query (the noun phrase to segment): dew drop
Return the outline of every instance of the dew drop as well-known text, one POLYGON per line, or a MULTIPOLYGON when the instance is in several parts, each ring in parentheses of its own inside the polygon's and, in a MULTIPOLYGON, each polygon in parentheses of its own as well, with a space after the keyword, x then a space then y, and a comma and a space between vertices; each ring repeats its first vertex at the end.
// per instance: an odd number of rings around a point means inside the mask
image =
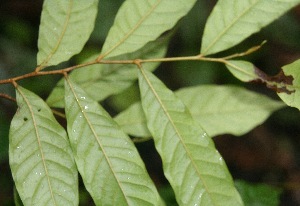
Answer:
POLYGON ((21 147, 22 146, 17 146, 16 149, 20 149, 21 147))
POLYGON ((87 110, 89 108, 86 104, 86 106, 84 106, 84 109, 87 110))
POLYGON ((203 142, 203 146, 207 146, 209 144, 210 140, 210 138, 208 138, 208 136, 206 132, 204 132, 203 134, 202 132, 201 138, 200 136, 201 140, 202 144, 203 142))
POLYGON ((128 154, 131 158, 132 157, 134 156, 132 152, 129 151, 128 154))
POLYGON ((207 138, 207 134, 208 133, 204 132, 201 137, 202 138, 207 138))

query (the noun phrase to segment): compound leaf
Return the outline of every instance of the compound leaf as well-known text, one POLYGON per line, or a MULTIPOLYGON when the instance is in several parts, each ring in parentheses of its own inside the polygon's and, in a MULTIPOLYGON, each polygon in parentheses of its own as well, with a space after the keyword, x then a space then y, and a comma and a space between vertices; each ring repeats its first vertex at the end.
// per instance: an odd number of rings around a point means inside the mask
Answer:
POLYGON ((141 159, 134 145, 128 136, 121 131, 119 127, 102 107, 77 85, 66 77, 65 85, 66 89, 65 96, 67 123, 68 132, 73 150, 75 154, 75 159, 79 171, 83 179, 85 186, 91 195, 97 205, 161 205, 161 200, 152 181, 149 176, 141 159))
POLYGON ((195 4, 196 0, 149 0, 145 1, 137 0, 126 0, 123 4, 117 14, 114 23, 109 32, 102 49, 102 57, 111 57, 134 52, 141 48, 149 42, 156 39, 164 32, 172 28, 180 18, 187 14, 194 4, 195 4))
POLYGON ((147 121, 147 125, 154 139, 156 148, 162 159, 164 171, 165 174, 175 192, 177 202, 181 205, 243 205, 240 197, 235 188, 230 174, 223 159, 216 149, 212 140, 193 119, 185 105, 158 79, 152 73, 141 68, 141 69, 139 75, 139 83, 141 94, 142 105, 147 121))
MULTIPOLYGON (((135 66, 130 64, 102 64, 98 65, 94 65, 88 66, 83 69, 75 70, 70 74, 70 78, 78 84, 82 88, 95 100, 100 101, 106 98, 111 95, 117 94, 121 92, 132 85, 137 78, 137 71, 135 66)), ((146 46, 136 52, 128 54, 116 57, 120 60, 143 58, 143 59, 152 58, 160 58, 166 55, 167 48, 171 33, 170 34, 162 37, 153 42, 148 43, 146 46)), ((64 82, 62 79, 53 90, 47 100, 47 102, 50 106, 57 107, 64 107, 64 82)), ((145 69, 152 71, 158 67, 159 63, 145 63, 145 69)), ((97 59, 96 56, 93 56, 86 61, 97 59)))
POLYGON ((19 86, 17 88, 17 102, 19 108, 12 121, 9 136, 9 159, 13 177, 19 194, 25 206, 26 205, 78 205, 78 182, 77 171, 72 152, 65 130, 59 124, 55 119, 50 109, 43 100, 31 92, 19 86))
POLYGON ((202 39, 201 53, 205 55, 213 54, 230 48, 236 45, 254 33, 258 32, 262 28, 278 18, 290 9, 300 3, 299 0, 245 0, 221 0, 223 1, 218 1, 208 19, 204 31, 202 39))
POLYGON ((44 0, 39 33, 38 45, 39 51, 37 55, 37 63, 42 68, 48 66, 55 65, 67 60, 76 54, 80 52, 88 39, 93 29, 98 7, 98 0, 87 0, 83 1, 65 0, 44 0))

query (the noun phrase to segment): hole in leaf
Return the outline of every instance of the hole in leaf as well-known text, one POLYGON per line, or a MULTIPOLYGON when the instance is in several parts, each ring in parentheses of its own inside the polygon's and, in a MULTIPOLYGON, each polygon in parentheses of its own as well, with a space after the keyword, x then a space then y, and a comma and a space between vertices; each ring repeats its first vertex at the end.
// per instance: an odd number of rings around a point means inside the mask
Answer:
POLYGON ((25 116, 23 120, 26 122, 28 120, 27 116, 26 118, 25 116))
POLYGON ((40 108, 36 111, 40 112, 42 110, 40 108))

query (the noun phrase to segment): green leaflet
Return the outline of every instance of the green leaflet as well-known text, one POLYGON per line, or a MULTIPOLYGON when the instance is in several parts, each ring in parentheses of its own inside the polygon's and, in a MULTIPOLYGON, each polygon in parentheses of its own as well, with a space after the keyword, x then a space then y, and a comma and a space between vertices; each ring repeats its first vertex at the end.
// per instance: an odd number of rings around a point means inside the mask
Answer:
MULTIPOLYGON (((292 85, 293 79, 294 81, 293 72, 291 74, 285 74, 285 72, 281 71, 278 74, 274 76, 270 76, 265 73, 251 63, 246 61, 236 60, 225 61, 226 66, 228 69, 234 76, 242 81, 246 82, 255 81, 263 83, 265 83, 267 87, 271 89, 276 91, 278 93, 284 93, 289 95, 294 93, 296 88, 296 87, 292 85)), ((291 105, 289 101, 285 102, 289 105, 291 105)), ((291 99, 289 100, 294 101, 292 97, 291 99)), ((284 99, 287 100, 287 98, 284 99)))
POLYGON ((260 78, 257 74, 255 70, 255 66, 250 62, 239 60, 231 60, 226 62, 226 66, 229 71, 238 79, 244 82, 248 82, 256 80, 260 78))
MULTIPOLYGON (((106 98, 111 95, 118 94, 132 85, 134 81, 137 77, 137 71, 135 65, 127 64, 102 64, 89 66, 85 68, 73 71, 70 76, 70 78, 83 88, 94 100, 100 101, 106 98)), ((141 58, 145 59, 150 58, 159 58, 164 57, 166 53, 169 40, 172 32, 170 34, 162 37, 153 42, 149 42, 146 46, 136 52, 131 54, 126 54, 121 56, 115 57, 119 60, 134 59, 141 58)), ((47 102, 50 106, 64 108, 64 82, 62 79, 53 90, 47 100, 47 102)), ((145 63, 145 69, 152 71, 158 67, 159 63, 145 63)), ((86 61, 97 59, 96 56, 93 56, 86 61)))
POLYGON ((278 96, 289 106, 295 107, 299 109, 300 109, 300 90, 299 92, 300 84, 300 75, 299 71, 300 65, 300 60, 298 60, 286 66, 282 67, 284 75, 290 78, 292 80, 289 82, 290 83, 285 85, 288 90, 293 91, 290 93, 282 92, 278 92, 278 96))
POLYGON ((226 0, 219 0, 215 6, 207 21, 202 39, 201 53, 205 55, 213 54, 230 48, 236 45, 254 33, 258 32, 262 28, 281 16, 290 9, 300 3, 300 0, 226 0))
POLYGON ((65 131, 55 119, 49 107, 37 96, 31 92, 21 87, 17 87, 17 101, 19 108, 12 121, 9 136, 9 155, 10 165, 17 190, 25 206, 26 205, 78 205, 78 186, 77 171, 70 145, 65 131))
POLYGON ((93 29, 98 7, 98 0, 87 0, 83 1, 73 0, 44 0, 39 33, 38 45, 39 51, 37 55, 37 64, 43 67, 55 65, 67 60, 81 51, 84 45, 88 39, 93 29))
POLYGON ((121 131, 119 127, 101 106, 91 98, 77 85, 67 78, 65 82, 66 92, 65 100, 66 104, 67 126, 70 139, 78 169, 83 179, 85 186, 93 198, 96 205, 163 205, 155 187, 147 172, 143 163, 134 145, 128 136, 121 131))
POLYGON ((172 28, 180 18, 187 14, 194 4, 195 4, 196 0, 146 0, 148 1, 140 0, 126 0, 117 13, 114 24, 111 28, 105 41, 101 54, 102 57, 111 57, 134 52, 141 48, 149 42, 156 39, 164 32, 172 28))
POLYGON ((140 102, 137 102, 128 107, 127 109, 117 115, 114 119, 122 128, 123 131, 130 135, 137 137, 151 137, 151 135, 147 127, 146 118, 140 102))
POLYGON ((214 143, 193 119, 185 105, 158 79, 148 71, 141 69, 139 75, 139 82, 141 94, 142 105, 147 121, 148 128, 154 139, 156 148, 162 159, 165 174, 175 192, 177 202, 181 205, 229 205, 243 205, 241 198, 235 188, 230 174, 223 159, 215 148, 214 143))
POLYGON ((235 184, 242 197, 245 204, 246 205, 253 206, 257 205, 262 206, 276 206, 280 205, 280 196, 282 192, 281 189, 273 187, 263 184, 251 184, 240 180, 235 182, 235 184))
POLYGON ((285 106, 281 101, 275 101, 263 95, 249 91, 243 88, 235 86, 229 86, 205 85, 200 86, 180 89, 176 94, 187 106, 195 120, 199 123, 210 136, 214 136, 222 134, 226 134, 243 135, 262 123, 275 111, 285 106))
MULTIPOLYGON (((285 105, 281 102, 275 101, 263 95, 248 91, 243 88, 235 86, 200 85, 202 86, 199 86, 183 88, 177 91, 176 94, 189 109, 193 117, 211 137, 222 134, 227 134, 242 135, 248 132, 266 120, 272 112, 283 107, 285 105)), ((115 121, 120 125, 125 132, 133 136, 142 137, 150 137, 151 135, 147 129, 146 120, 140 103, 136 103, 115 117, 115 121)))

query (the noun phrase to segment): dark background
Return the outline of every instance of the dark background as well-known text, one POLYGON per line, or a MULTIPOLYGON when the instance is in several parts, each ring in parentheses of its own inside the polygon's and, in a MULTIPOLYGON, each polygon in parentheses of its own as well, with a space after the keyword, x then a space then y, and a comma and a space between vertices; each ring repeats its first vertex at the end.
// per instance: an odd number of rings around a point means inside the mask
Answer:
MULTIPOLYGON (((281 205, 300 205, 300 173, 299 169, 300 157, 300 115, 299 110, 287 107, 276 112, 263 124, 247 134, 240 137, 235 137, 231 135, 223 135, 214 138, 217 147, 227 163, 232 174, 235 179, 242 179, 252 183, 265 183, 283 189, 281 197, 281 205)), ((0 80, 24 74, 33 71, 36 65, 37 44, 39 21, 43 0, 0 0, 0 80)), ((300 7, 292 10, 270 25, 262 30, 259 34, 255 34, 239 45, 227 51, 217 55, 221 56, 243 51, 265 40, 269 41, 258 52, 242 58, 254 63, 258 67, 270 75, 274 75, 278 73, 281 67, 300 58, 300 7)), ((174 90, 182 87, 203 84, 236 84, 269 96, 275 99, 279 99, 274 91, 269 90, 260 84, 245 84, 236 79, 226 70, 225 66, 216 63, 194 62, 179 62, 175 63, 163 63, 155 73, 170 88, 174 90)), ((212 0, 199 0, 191 12, 179 22, 176 32, 170 43, 168 56, 182 56, 195 55, 199 53, 204 24, 216 1, 212 0)), ((16 110, 16 104, 0 97, 0 205, 13 205, 13 183, 8 162, 8 136, 9 124, 16 110)), ((82 55, 100 51, 106 35, 113 22, 113 18, 123 0, 102 0, 100 4, 96 27, 89 41, 85 47, 82 55)), ((152 141, 136 144, 156 185, 165 193, 169 194, 167 182, 163 177, 160 159, 154 148, 152 141)), ((19 82, 22 86, 35 92, 45 99, 58 80, 60 76, 47 76, 30 78, 19 82)), ((138 96, 131 97, 131 102, 123 95, 107 98, 102 104, 113 114, 125 108, 134 100, 138 100, 138 96)), ((81 194, 81 205, 91 205, 92 201, 83 188, 81 194)), ((14 96, 14 91, 12 85, 0 85, 0 92, 14 96)), ((63 63, 58 67, 63 67, 76 64, 80 56, 76 56, 67 63, 63 63)), ((127 91, 136 94, 136 84, 127 91)))

